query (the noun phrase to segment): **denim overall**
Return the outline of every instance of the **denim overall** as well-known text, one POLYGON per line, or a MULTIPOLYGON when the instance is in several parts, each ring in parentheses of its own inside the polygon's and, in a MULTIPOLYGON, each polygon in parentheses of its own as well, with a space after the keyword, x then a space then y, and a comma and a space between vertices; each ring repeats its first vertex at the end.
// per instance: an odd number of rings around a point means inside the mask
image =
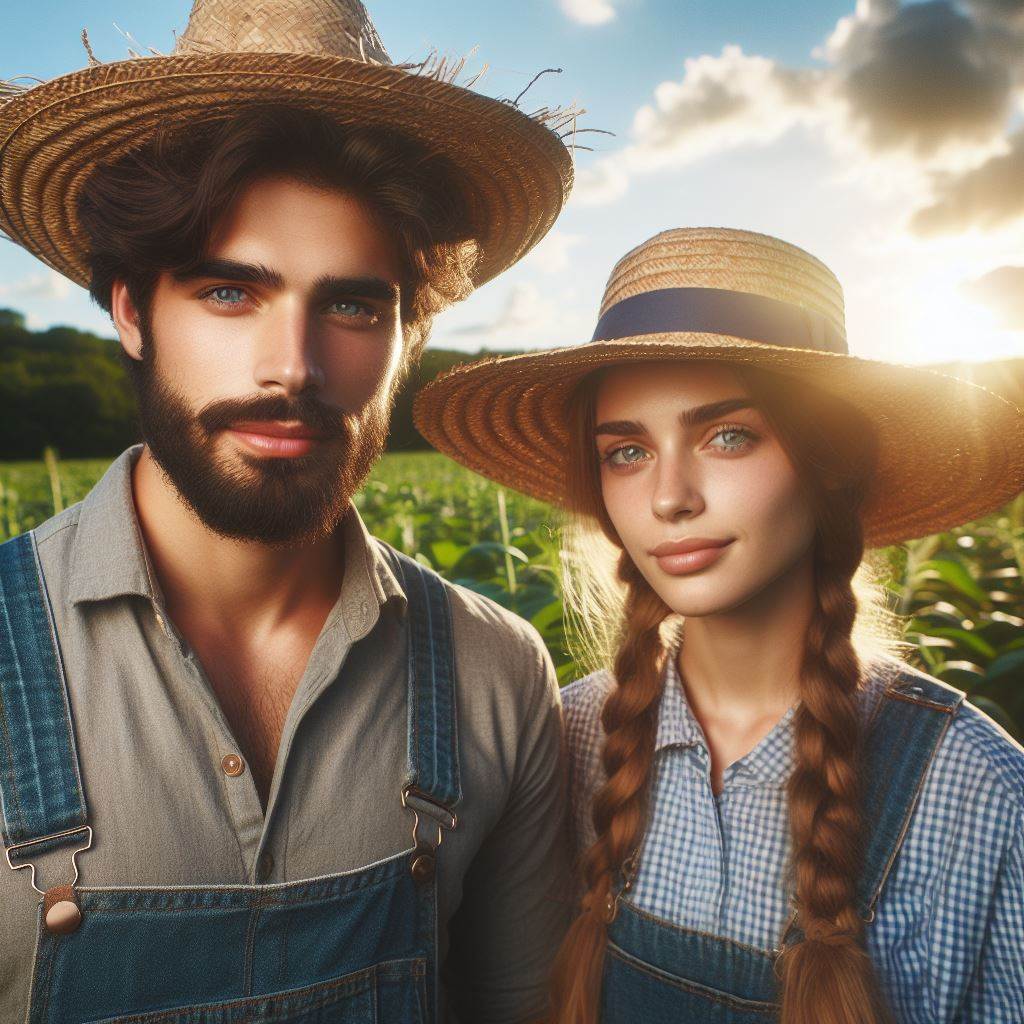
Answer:
POLYGON ((11 868, 29 868, 35 887, 34 855, 63 846, 74 867, 72 880, 45 893, 40 907, 28 1024, 119 1022, 174 1024, 370 1024, 377 1021, 432 1024, 440 1020, 436 928, 436 850, 444 830, 456 827, 455 808, 461 798, 450 609, 440 578, 382 544, 408 599, 409 655, 408 694, 408 767, 404 789, 392 795, 397 813, 409 814, 411 849, 355 871, 278 884, 110 888, 77 887, 76 858, 93 843, 60 652, 32 533, 0 545, 0 783, 5 851, 11 868))
MULTIPOLYGON (((611 925, 602 992, 602 1024, 763 1024, 777 1019, 779 991, 774 965, 780 950, 762 950, 720 937, 682 927, 646 913, 620 894, 611 925)), ((904 673, 879 702, 868 726, 865 748, 865 833, 868 837, 864 865, 857 888, 859 912, 867 923, 873 920, 877 900, 901 846, 929 766, 945 732, 966 694, 946 685, 904 673)), ((801 941, 804 935, 792 918, 781 940, 801 941)))

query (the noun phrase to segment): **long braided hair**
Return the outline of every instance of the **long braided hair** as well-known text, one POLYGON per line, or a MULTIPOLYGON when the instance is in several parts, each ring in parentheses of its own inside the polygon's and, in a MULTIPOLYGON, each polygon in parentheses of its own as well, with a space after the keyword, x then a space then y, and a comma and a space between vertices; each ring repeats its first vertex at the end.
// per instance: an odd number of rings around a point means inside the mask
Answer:
MULTIPOLYGON (((790 457, 815 514, 814 565, 815 603, 800 666, 800 701, 794 720, 794 768, 788 784, 792 854, 790 864, 791 886, 804 940, 786 945, 775 968, 781 979, 781 1024, 890 1024, 892 1019, 864 944, 864 925, 856 906, 856 886, 862 859, 861 757, 862 743, 858 703, 862 663, 853 642, 857 631, 864 650, 899 647, 894 622, 883 606, 882 590, 864 560, 864 544, 860 513, 875 465, 874 431, 855 409, 811 386, 752 365, 730 365, 739 382, 756 401, 790 457)), ((616 549, 618 628, 609 658, 615 683, 602 709, 604 782, 593 798, 592 815, 596 838, 579 865, 586 891, 580 912, 558 953, 552 977, 556 1024, 597 1024, 609 920, 626 865, 640 845, 644 830, 666 651, 665 632, 675 617, 632 562, 604 509, 593 439, 595 394, 601 375, 593 374, 578 387, 571 401, 575 436, 571 449, 570 501, 578 516, 577 529, 602 535, 604 546, 616 549)), ((576 622, 593 644, 604 639, 592 626, 596 602, 586 606, 586 585, 577 581, 568 588, 567 598, 580 608, 576 622)), ((593 574, 592 558, 584 559, 583 576, 593 574)))

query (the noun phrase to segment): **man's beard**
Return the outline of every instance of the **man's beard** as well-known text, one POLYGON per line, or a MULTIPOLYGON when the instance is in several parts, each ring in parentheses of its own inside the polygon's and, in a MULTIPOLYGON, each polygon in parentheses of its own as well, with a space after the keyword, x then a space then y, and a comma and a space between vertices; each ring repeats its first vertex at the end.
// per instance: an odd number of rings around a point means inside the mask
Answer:
POLYGON ((220 535, 280 547, 314 542, 330 535, 345 515, 351 499, 384 449, 394 388, 388 400, 367 409, 361 422, 341 411, 329 408, 305 392, 294 398, 269 394, 246 400, 226 399, 210 403, 198 412, 191 409, 183 393, 171 385, 156 369, 154 337, 148 318, 139 317, 143 344, 140 359, 131 361, 130 370, 137 397, 142 435, 156 462, 175 489, 181 501, 210 529, 220 535), (233 455, 216 454, 217 433, 237 422, 266 420, 300 421, 322 437, 308 454, 287 457, 257 456, 233 445, 233 455))

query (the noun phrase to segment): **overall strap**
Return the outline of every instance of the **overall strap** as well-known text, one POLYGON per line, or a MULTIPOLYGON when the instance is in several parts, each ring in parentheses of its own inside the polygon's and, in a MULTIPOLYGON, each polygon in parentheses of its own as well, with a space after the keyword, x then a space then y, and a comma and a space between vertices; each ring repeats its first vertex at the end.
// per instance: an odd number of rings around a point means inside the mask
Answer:
POLYGON ((454 828, 456 821, 454 810, 462 796, 458 748, 454 658, 451 611, 446 587, 437 574, 379 541, 408 599, 408 759, 403 801, 415 810, 424 812, 444 828, 454 828))
POLYGON ((868 729, 865 753, 864 807, 867 842, 863 869, 858 886, 859 910, 864 920, 873 920, 876 903, 902 844, 933 758, 949 726, 965 699, 965 693, 941 682, 903 671, 895 683, 884 691, 868 729))
POLYGON ((26 857, 66 845, 82 845, 84 836, 91 838, 64 672, 51 609, 38 557, 34 533, 29 531, 0 545, 0 800, 3 822, 3 841, 11 868, 29 867, 26 857))

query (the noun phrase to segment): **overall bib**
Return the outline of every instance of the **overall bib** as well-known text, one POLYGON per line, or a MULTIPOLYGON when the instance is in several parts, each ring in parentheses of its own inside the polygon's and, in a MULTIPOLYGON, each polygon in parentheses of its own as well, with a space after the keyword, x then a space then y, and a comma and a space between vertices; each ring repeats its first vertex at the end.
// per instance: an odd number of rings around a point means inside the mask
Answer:
POLYGON ((28 1024, 78 1024, 116 1021, 137 1024, 370 1024, 374 1022, 434 1024, 439 1020, 436 924, 436 853, 443 831, 456 826, 455 808, 461 798, 450 608, 440 578, 381 544, 407 596, 409 645, 407 773, 404 787, 393 795, 396 811, 410 816, 411 849, 354 871, 284 884, 118 888, 77 887, 76 857, 93 843, 60 652, 32 533, 0 545, 0 780, 4 843, 11 868, 28 868, 35 887, 34 855, 63 846, 72 859, 74 879, 45 893, 40 904, 28 1024))
MULTIPOLYGON (((653 916, 620 895, 614 920, 609 926, 609 942, 602 988, 602 1024, 763 1024, 777 1019, 779 994, 775 963, 780 950, 762 950, 723 938, 685 928, 653 916)), ((966 694, 945 685, 907 675, 884 693, 868 727, 865 749, 865 833, 868 837, 864 867, 857 886, 859 911, 866 922, 873 921, 876 903, 904 839, 931 760, 966 694)), ((781 940, 802 941, 803 934, 792 918, 781 940)))

